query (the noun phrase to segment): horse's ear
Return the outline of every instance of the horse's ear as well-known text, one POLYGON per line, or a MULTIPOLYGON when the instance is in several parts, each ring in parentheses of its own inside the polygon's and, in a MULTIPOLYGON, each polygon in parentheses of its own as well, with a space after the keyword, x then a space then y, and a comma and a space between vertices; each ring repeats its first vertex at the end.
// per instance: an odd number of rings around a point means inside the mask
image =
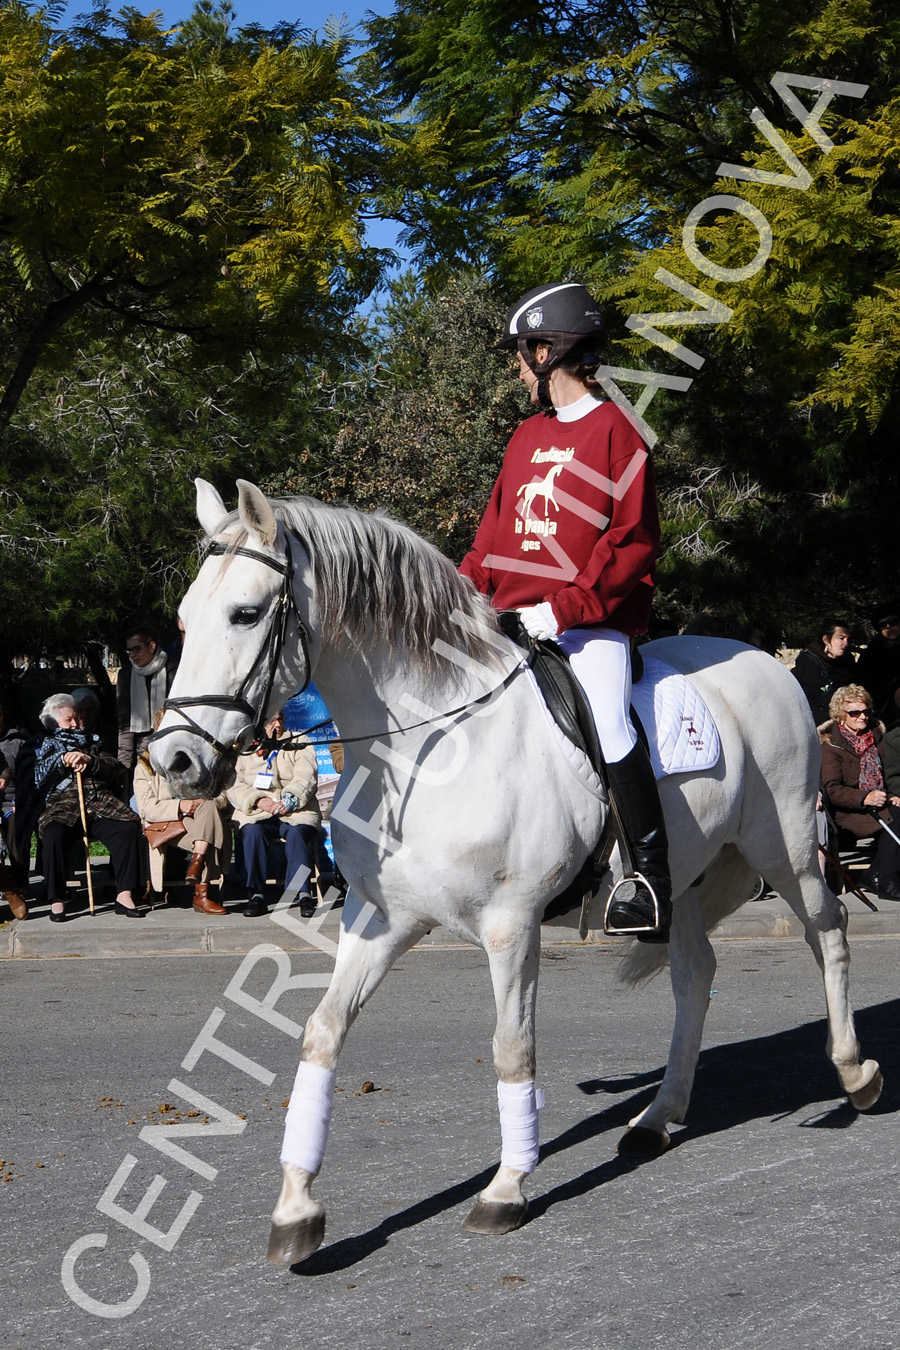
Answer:
POLYGON ((227 517, 228 511, 219 493, 211 484, 199 477, 194 480, 196 491, 196 511, 199 523, 208 537, 212 538, 219 532, 227 517))
POLYGON ((241 522, 249 532, 258 536, 263 545, 270 545, 274 542, 277 531, 277 521, 268 500, 258 487, 246 480, 237 480, 237 486, 239 491, 238 512, 241 522))

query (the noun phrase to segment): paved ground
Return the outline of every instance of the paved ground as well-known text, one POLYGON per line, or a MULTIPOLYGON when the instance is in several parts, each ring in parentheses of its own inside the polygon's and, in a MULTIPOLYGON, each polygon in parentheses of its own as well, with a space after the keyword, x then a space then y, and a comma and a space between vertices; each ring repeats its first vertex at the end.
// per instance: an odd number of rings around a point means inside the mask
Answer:
MULTIPOLYGON (((825 1056, 821 981, 804 943, 789 938, 723 942, 691 1113, 669 1154, 640 1168, 620 1163, 614 1149, 626 1120, 646 1102, 661 1074, 671 1022, 671 998, 664 977, 634 992, 617 986, 618 946, 553 946, 544 953, 539 1014, 540 1079, 548 1095, 529 1224, 506 1239, 463 1235, 460 1224, 497 1155, 498 1135, 490 1046, 492 1010, 485 958, 470 947, 417 949, 402 959, 354 1028, 341 1062, 331 1146, 317 1189, 330 1208, 326 1246, 295 1273, 264 1262, 269 1212, 278 1190, 277 1151, 299 1045, 288 1024, 273 1027, 234 1000, 241 957, 209 953, 168 959, 9 960, 1 967, 0 1008, 5 1034, 3 1129, 3 1347, 195 1346, 208 1350, 335 1350, 411 1346, 456 1350, 535 1345, 572 1350, 872 1349, 900 1347, 897 1240, 900 1217, 896 1115, 900 1099, 898 940, 859 936, 854 946, 853 985, 864 1049, 882 1060, 887 1087, 879 1108, 859 1117, 842 1098, 825 1056), (123 1319, 102 1319, 67 1297, 60 1275, 64 1254, 89 1234, 108 1234, 106 1246, 84 1249, 73 1269, 84 1295, 111 1303, 128 1298, 138 1278, 127 1259, 136 1251, 146 1263, 150 1288, 137 1310, 123 1319), (231 1114, 233 1134, 178 1139, 195 1162, 161 1152, 141 1130, 179 1117, 163 1107, 231 1114), (192 1190, 202 1198, 169 1252, 133 1232, 121 1215, 136 1209, 156 1173, 168 1183, 144 1217, 161 1232, 171 1228, 192 1190), (195 1048, 212 1016, 217 1040, 246 1058, 195 1048), (118 1192, 114 1181, 129 1155, 138 1161, 118 1192)), ((330 953, 309 951, 279 958, 308 981, 281 996, 276 1009, 299 1028, 332 964, 330 953)), ((266 957, 241 978, 244 991, 263 1000, 275 965, 266 957)), ((103 932, 99 918, 58 926, 66 931, 103 932)))

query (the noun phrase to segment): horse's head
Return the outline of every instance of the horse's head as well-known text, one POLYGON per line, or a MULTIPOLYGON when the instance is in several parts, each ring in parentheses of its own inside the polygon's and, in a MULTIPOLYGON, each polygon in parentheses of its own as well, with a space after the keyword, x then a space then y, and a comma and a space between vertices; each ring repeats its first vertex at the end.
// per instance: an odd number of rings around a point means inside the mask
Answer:
POLYGON ((231 779, 235 755, 250 744, 255 729, 282 706, 284 701, 310 680, 310 662, 306 628, 294 595, 295 569, 305 566, 305 555, 298 542, 285 532, 265 495, 251 483, 239 479, 238 513, 230 516, 218 492, 208 482, 197 479, 197 517, 211 544, 207 555, 179 610, 185 629, 184 649, 163 720, 149 748, 153 767, 179 796, 214 795, 231 779))

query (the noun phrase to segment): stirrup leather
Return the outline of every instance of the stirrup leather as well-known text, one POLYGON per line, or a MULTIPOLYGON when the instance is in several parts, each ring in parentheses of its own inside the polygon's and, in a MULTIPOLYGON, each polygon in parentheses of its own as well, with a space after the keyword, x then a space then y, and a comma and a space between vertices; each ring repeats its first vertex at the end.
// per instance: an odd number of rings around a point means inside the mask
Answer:
POLYGON ((603 931, 608 935, 632 935, 658 932, 662 930, 662 916, 658 897, 652 884, 642 872, 636 871, 631 874, 621 877, 612 889, 606 903, 603 918, 603 931), (637 881, 642 882, 647 889, 653 901, 654 923, 629 927, 610 927, 608 923, 609 911, 621 888, 637 881))

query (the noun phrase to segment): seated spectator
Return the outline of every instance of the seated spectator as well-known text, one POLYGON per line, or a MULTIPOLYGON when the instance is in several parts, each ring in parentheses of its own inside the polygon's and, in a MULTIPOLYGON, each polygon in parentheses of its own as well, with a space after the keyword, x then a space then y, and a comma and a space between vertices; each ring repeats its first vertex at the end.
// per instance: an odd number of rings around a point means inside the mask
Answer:
POLYGON ((886 789, 883 765, 880 752, 884 728, 872 716, 872 698, 860 684, 851 684, 836 690, 830 705, 833 722, 819 729, 822 748, 822 780, 825 797, 834 812, 837 826, 848 830, 858 838, 877 836, 872 884, 878 896, 900 901, 900 846, 879 823, 879 815, 900 835, 900 797, 890 795, 886 789))
POLYGON ((850 648, 851 632, 849 624, 843 620, 827 618, 820 620, 816 630, 817 636, 807 649, 798 654, 792 672, 800 684, 809 704, 816 726, 824 724, 830 717, 830 700, 837 689, 850 683, 857 673, 855 659, 850 648))
POLYGON ((100 698, 96 690, 88 686, 82 686, 71 691, 81 725, 86 731, 99 739, 100 747, 105 751, 115 754, 117 749, 117 734, 113 725, 102 721, 102 707, 100 698))
MULTIPOLYGON (((24 920, 27 916, 27 907, 19 891, 11 865, 5 864, 0 864, 0 890, 15 919, 24 920)), ((11 780, 12 775, 4 755, 0 751, 0 798, 4 797, 6 786, 11 780)))
POLYGON ((280 836, 286 843, 288 886, 305 868, 305 878, 298 896, 302 916, 311 917, 316 907, 309 891, 309 880, 315 856, 320 817, 316 796, 317 768, 315 748, 306 738, 285 737, 284 712, 280 712, 265 725, 265 739, 249 752, 237 757, 235 782, 226 794, 234 809, 234 822, 240 829, 250 899, 245 911, 247 917, 259 917, 267 912, 265 889, 268 844, 280 836))
POLYGON ((108 847, 117 887, 115 913, 129 917, 140 917, 132 895, 141 883, 140 824, 137 816, 116 794, 121 782, 121 768, 113 757, 99 749, 95 740, 80 725, 75 703, 70 695, 60 694, 47 699, 39 716, 48 733, 35 752, 34 780, 39 812, 38 833, 43 845, 43 869, 51 906, 51 922, 64 922, 66 887, 66 850, 83 832, 76 776, 81 773, 88 838, 97 838, 108 847))
POLYGON ((900 602, 890 600, 875 607, 870 614, 870 621, 876 633, 859 656, 856 673, 860 682, 871 692, 875 713, 889 727, 900 719, 900 602))
POLYGON ((126 650, 129 660, 120 670, 116 688, 118 727, 118 759, 129 774, 133 772, 138 756, 148 745, 156 712, 164 705, 174 673, 174 663, 170 662, 165 650, 159 647, 155 634, 146 625, 137 627, 126 638, 126 650))
MULTIPOLYGON (((224 794, 215 800, 197 799, 174 799, 164 778, 155 773, 150 762, 149 751, 143 751, 138 759, 134 776, 134 792, 141 821, 151 847, 155 845, 147 825, 171 824, 182 827, 180 835, 169 840, 191 855, 185 880, 194 884, 193 907, 196 911, 213 915, 224 915, 229 911, 209 894, 209 885, 221 879, 221 859, 226 832, 220 810, 228 804, 224 794)), ((155 718, 155 726, 161 720, 162 709, 155 718)))
POLYGON ((0 838, 7 849, 8 863, 0 867, 0 887, 12 912, 17 919, 24 919, 28 911, 21 892, 28 882, 28 855, 23 861, 18 852, 15 826, 16 764, 21 748, 27 737, 27 732, 21 728, 7 727, 4 711, 0 707, 0 838))

